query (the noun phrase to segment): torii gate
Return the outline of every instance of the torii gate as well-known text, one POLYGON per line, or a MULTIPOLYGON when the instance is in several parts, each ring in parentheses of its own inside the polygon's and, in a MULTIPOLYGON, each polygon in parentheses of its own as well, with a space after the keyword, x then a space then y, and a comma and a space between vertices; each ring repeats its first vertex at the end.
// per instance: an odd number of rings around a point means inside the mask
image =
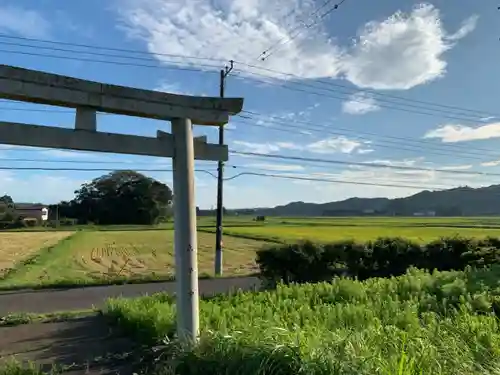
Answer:
POLYGON ((117 153, 173 158, 175 254, 176 276, 177 329, 179 337, 187 341, 196 341, 199 333, 199 319, 198 312, 199 300, 198 283, 196 215, 194 193, 194 160, 228 161, 228 149, 226 145, 207 144, 206 137, 193 138, 192 124, 219 126, 226 124, 230 116, 239 113, 243 106, 243 98, 226 98, 185 96, 107 84, 0 64, 0 98, 76 109, 75 128, 71 129, 20 123, 0 122, 0 144, 117 153), (156 138, 97 131, 96 111, 124 115, 172 121, 172 135, 158 130, 156 138))

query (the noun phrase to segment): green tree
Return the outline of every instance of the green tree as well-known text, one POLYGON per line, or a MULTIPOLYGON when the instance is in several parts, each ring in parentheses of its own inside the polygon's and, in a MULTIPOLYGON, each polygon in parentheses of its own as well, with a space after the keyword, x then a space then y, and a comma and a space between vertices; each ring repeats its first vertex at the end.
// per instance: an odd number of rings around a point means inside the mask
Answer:
POLYGON ((13 204, 14 202, 11 196, 7 195, 4 195, 0 197, 0 203, 7 204, 13 204))
POLYGON ((68 205, 72 214, 82 222, 93 222, 99 224, 152 224, 157 222, 163 209, 169 205, 173 198, 171 189, 167 185, 134 171, 115 171, 92 180, 89 184, 83 184, 79 190, 75 191, 75 199, 68 205))

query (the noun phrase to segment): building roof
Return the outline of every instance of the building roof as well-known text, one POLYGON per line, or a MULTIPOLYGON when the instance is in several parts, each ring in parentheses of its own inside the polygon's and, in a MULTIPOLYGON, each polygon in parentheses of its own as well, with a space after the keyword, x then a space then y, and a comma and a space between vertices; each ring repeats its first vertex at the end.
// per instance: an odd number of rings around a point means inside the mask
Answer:
POLYGON ((15 209, 26 210, 32 210, 39 209, 48 208, 48 206, 40 203, 14 203, 14 207, 15 209))

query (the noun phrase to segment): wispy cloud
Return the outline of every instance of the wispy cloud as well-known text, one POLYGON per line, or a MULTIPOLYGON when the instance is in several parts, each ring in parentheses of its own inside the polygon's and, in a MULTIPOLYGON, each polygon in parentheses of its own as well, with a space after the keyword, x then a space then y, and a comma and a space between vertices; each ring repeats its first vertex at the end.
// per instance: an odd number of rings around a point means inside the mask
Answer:
POLYGON ((62 150, 53 149, 49 150, 44 150, 39 153, 48 157, 57 158, 76 158, 80 159, 84 158, 95 158, 96 156, 97 155, 90 152, 68 151, 62 150))
POLYGON ((371 112, 378 111, 380 108, 377 103, 375 99, 371 95, 361 92, 350 96, 349 100, 342 102, 342 111, 345 113, 355 115, 360 115, 365 114, 371 112))
POLYGON ((424 138, 436 138, 440 139, 445 143, 452 143, 476 140, 481 140, 500 137, 500 122, 481 126, 474 128, 469 126, 450 124, 444 125, 428 132, 424 136, 424 138))
POLYGON ((481 166, 486 167, 492 167, 500 165, 500 160, 497 160, 493 161, 485 162, 481 163, 481 166))
POLYGON ((453 165, 449 166, 444 166, 439 169, 446 170, 468 170, 472 168, 474 166, 470 165, 453 165))
POLYGON ((20 35, 24 37, 28 37, 49 38, 51 31, 51 25, 48 19, 38 12, 34 10, 29 9, 19 6, 5 5, 0 7, 0 31, 8 33, 12 33, 20 35))
POLYGON ((307 150, 314 153, 322 154, 345 153, 349 154, 361 147, 362 147, 363 143, 359 141, 340 136, 341 137, 333 137, 312 143, 307 146, 307 150))
POLYGON ((300 151, 318 154, 329 154, 342 153, 349 154, 356 151, 360 154, 364 154, 374 152, 371 148, 361 148, 370 142, 364 142, 342 136, 338 137, 332 137, 306 144, 299 144, 292 142, 279 142, 281 141, 263 143, 242 141, 238 140, 232 142, 239 146, 246 152, 265 153, 263 154, 275 153, 281 151, 300 151))
POLYGON ((265 143, 249 142, 236 140, 232 142, 236 145, 241 146, 242 150, 245 152, 252 152, 257 153, 268 154, 273 152, 277 152, 281 149, 277 144, 273 143, 265 143))
MULTIPOLYGON (((370 21, 361 28, 354 42, 347 45, 338 45, 326 29, 325 25, 303 30, 300 35, 273 52, 273 57, 261 62, 262 67, 293 74, 304 79, 322 78, 326 77, 345 79, 358 86, 379 89, 408 89, 436 79, 445 74, 447 64, 443 54, 450 49, 462 38, 474 30, 477 22, 477 16, 466 19, 459 31, 448 33, 442 23, 439 10, 430 4, 420 4, 409 12, 398 11, 384 19, 370 21)), ((262 1, 234 0, 215 2, 208 0, 127 0, 124 5, 117 8, 123 19, 122 27, 133 37, 143 40, 151 53, 161 61, 172 60, 161 53, 206 57, 226 61, 232 58, 244 61, 252 61, 271 45, 292 36, 295 30, 318 4, 312 0, 290 0, 262 1)), ((259 70, 261 74, 283 78, 283 76, 269 71, 259 70)), ((192 65, 192 59, 179 59, 178 65, 192 65)), ((216 65, 204 69, 219 69, 216 65)))
POLYGON ((195 94, 188 90, 183 88, 181 88, 179 84, 173 83, 162 82, 152 90, 168 93, 180 95, 192 95, 203 96, 200 94, 195 94))
POLYGON ((276 164, 275 164, 261 163, 256 163, 252 164, 248 164, 244 167, 258 169, 263 169, 275 171, 300 171, 304 170, 304 167, 299 165, 276 164))

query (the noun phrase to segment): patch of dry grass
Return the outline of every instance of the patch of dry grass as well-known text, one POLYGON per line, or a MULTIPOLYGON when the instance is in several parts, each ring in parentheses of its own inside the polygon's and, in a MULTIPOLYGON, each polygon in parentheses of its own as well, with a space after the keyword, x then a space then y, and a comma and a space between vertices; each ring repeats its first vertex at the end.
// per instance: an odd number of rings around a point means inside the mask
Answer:
POLYGON ((16 264, 25 260, 33 255, 38 251, 42 249, 56 244, 63 239, 68 237, 73 232, 19 232, 17 233, 14 232, 10 233, 0 233, 0 277, 10 269, 14 268, 16 264))
MULTIPOLYGON (((35 263, 24 266, 1 283, 0 287, 66 284, 88 284, 133 279, 162 279, 174 276, 174 234, 172 230, 150 230, 142 231, 79 232, 69 240, 55 247, 51 252, 35 263)), ((267 244, 261 241, 224 236, 224 275, 231 276, 243 275, 256 272, 255 251, 267 244)), ((198 232, 198 262, 200 275, 213 275, 214 261, 215 234, 198 232)))

